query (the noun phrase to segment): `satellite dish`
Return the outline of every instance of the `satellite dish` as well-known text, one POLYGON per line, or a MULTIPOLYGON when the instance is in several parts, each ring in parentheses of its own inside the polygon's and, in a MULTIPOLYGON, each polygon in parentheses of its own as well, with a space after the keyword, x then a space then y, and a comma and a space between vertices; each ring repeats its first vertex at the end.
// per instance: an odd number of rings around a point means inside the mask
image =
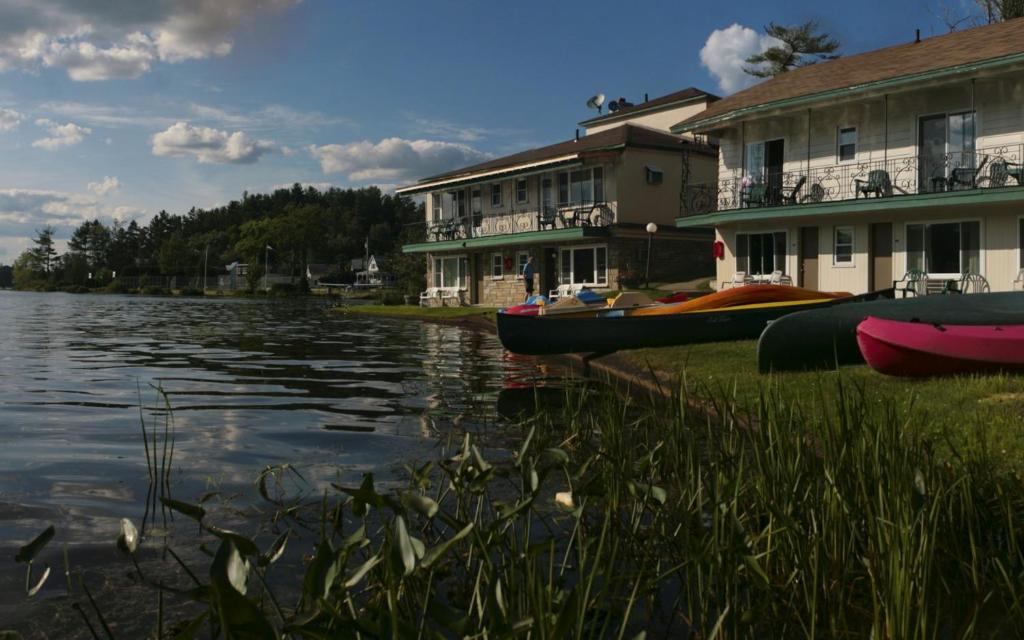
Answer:
POLYGON ((597 109, 598 113, 601 114, 601 108, 605 100, 605 95, 602 93, 598 93, 590 98, 587 102, 587 107, 593 109, 597 109))
POLYGON ((620 106, 618 102, 614 100, 612 100, 608 105, 609 112, 615 112, 619 110, 620 106))

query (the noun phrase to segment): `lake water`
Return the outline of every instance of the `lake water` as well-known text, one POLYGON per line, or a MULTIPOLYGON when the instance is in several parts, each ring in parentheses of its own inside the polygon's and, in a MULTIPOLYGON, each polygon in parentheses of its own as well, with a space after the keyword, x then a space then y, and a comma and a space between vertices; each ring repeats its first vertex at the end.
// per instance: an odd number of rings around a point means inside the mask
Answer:
POLYGON ((352 316, 331 312, 325 300, 273 301, 18 293, 0 291, 0 541, 5 577, 21 577, 7 552, 53 523, 60 542, 91 543, 114 540, 121 516, 141 520, 148 484, 140 422, 163 425, 162 401, 153 386, 162 387, 173 410, 175 433, 172 483, 174 496, 189 501, 208 489, 252 495, 255 475, 268 464, 297 463, 311 483, 357 482, 364 471, 386 479, 403 463, 434 458, 440 445, 454 432, 500 433, 508 421, 504 416, 521 399, 532 401, 534 384, 558 386, 563 374, 542 361, 505 354, 494 336, 453 326, 352 316))

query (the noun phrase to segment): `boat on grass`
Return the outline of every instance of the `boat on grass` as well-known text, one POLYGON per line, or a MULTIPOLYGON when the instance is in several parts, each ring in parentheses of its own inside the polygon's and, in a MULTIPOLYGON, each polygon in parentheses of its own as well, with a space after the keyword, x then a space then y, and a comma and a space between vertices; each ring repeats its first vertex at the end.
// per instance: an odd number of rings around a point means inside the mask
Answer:
MULTIPOLYGON (((758 342, 758 367, 761 372, 831 369, 844 365, 861 364, 865 362, 857 341, 856 329, 869 316, 887 320, 948 325, 1007 325, 1024 324, 1024 295, 1020 291, 964 295, 936 295, 904 299, 886 299, 805 311, 788 315, 773 322, 765 329, 758 342)), ((885 293, 891 297, 891 290, 885 293)))
POLYGON ((857 342, 867 364, 880 373, 896 376, 923 377, 964 373, 1010 371, 1024 371, 1024 324, 1008 325, 959 325, 889 320, 868 316, 856 329, 857 342))

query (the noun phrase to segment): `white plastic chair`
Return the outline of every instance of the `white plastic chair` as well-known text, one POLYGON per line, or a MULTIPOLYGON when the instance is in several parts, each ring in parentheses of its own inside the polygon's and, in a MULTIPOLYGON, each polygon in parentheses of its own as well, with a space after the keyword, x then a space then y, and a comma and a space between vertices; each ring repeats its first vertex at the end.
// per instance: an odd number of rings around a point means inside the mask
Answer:
POLYGON ((1012 290, 1024 290, 1024 268, 1018 271, 1017 275, 1012 284, 1012 290))
POLYGON ((792 278, 784 273, 782 270, 774 270, 771 274, 767 283, 774 285, 792 285, 792 278))
POLYGON ((742 286, 749 284, 753 281, 752 277, 747 273, 743 271, 739 271, 733 274, 731 281, 722 281, 720 289, 742 286))
POLYGON ((436 287, 431 287, 421 293, 419 297, 419 306, 427 307, 432 306, 432 301, 440 301, 441 290, 436 287))

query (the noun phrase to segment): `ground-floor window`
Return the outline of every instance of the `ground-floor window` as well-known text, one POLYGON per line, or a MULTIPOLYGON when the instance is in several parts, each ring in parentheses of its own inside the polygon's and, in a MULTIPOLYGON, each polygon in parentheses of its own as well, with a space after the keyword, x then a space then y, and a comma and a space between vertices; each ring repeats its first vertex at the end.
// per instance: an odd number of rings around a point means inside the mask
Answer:
POLYGON ((736 257, 737 263, 736 270, 751 274, 770 274, 777 270, 785 271, 786 251, 786 232, 768 232, 764 233, 737 233, 736 238, 736 257))
POLYGON ((933 275, 957 276, 964 273, 980 273, 980 221, 965 221, 960 222, 908 224, 906 228, 907 269, 920 271, 933 275))
POLYGON ((516 279, 523 279, 523 271, 526 265, 529 255, 529 251, 519 251, 517 255, 517 262, 516 279))
POLYGON ((492 255, 491 274, 492 278, 499 279, 503 277, 504 273, 504 256, 500 253, 493 253, 492 255))
POLYGON ((586 247, 566 247, 560 249, 560 284, 566 284, 607 285, 607 246, 588 246, 586 247))
POLYGON ((853 265, 854 241, 854 228, 851 226, 837 226, 834 230, 834 239, 833 264, 838 265, 853 265))
POLYGON ((446 256, 434 258, 434 286, 440 288, 449 288, 468 289, 468 259, 464 256, 446 256))

